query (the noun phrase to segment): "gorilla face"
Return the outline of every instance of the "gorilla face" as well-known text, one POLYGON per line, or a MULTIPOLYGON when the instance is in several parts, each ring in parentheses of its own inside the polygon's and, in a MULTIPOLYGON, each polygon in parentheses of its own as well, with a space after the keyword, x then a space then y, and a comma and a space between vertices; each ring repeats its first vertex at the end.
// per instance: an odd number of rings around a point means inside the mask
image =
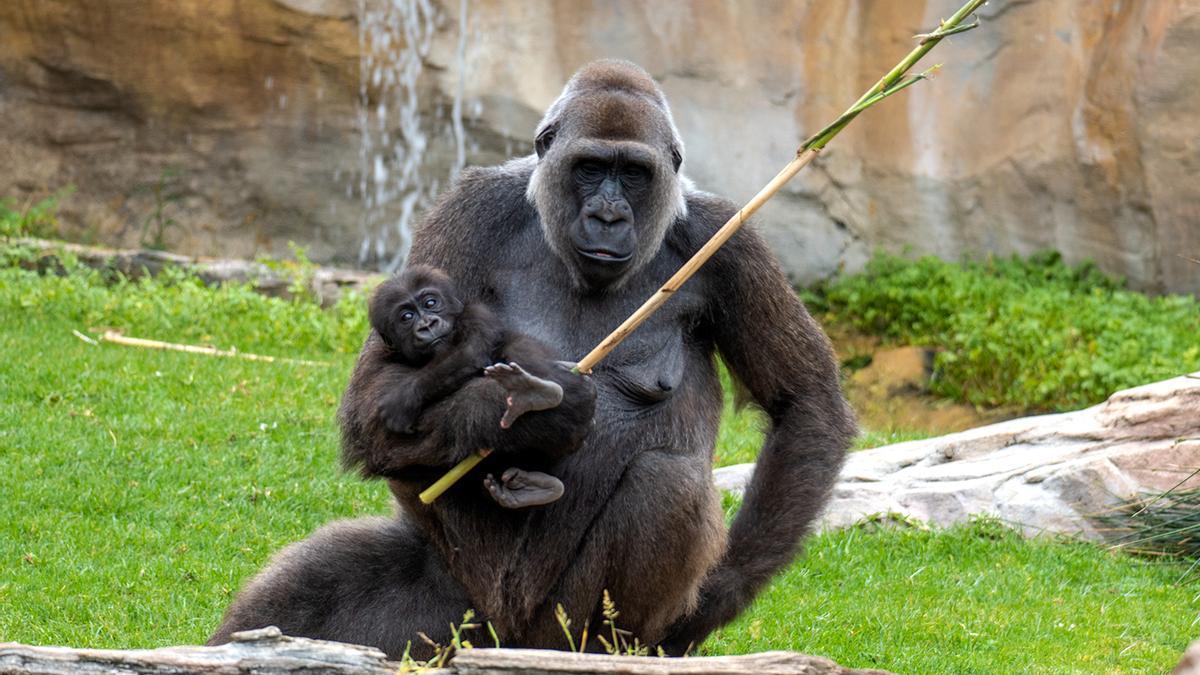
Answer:
POLYGON ((671 223, 684 213, 682 192, 677 174, 682 158, 680 143, 663 96, 649 76, 634 65, 623 62, 597 62, 579 72, 548 111, 534 143, 539 159, 527 193, 537 208, 546 240, 583 286, 595 289, 617 285, 655 255, 671 223))
POLYGON ((415 266, 403 274, 392 278, 377 289, 369 306, 370 321, 386 344, 394 350, 406 364, 417 366, 422 365, 450 347, 455 331, 456 323, 463 310, 463 305, 448 277, 429 268, 415 266))
POLYGON ((637 247, 638 224, 636 214, 649 212, 648 203, 654 178, 654 161, 644 149, 634 147, 624 148, 611 146, 598 152, 581 152, 569 160, 575 200, 580 206, 578 215, 568 226, 567 236, 583 277, 592 282, 608 283, 621 277, 631 267, 637 247))

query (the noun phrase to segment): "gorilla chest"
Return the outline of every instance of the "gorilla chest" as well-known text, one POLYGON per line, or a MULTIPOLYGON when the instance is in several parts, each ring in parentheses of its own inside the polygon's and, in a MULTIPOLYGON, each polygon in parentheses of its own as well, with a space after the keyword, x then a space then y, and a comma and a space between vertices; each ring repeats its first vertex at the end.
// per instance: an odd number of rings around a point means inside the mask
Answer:
MULTIPOLYGON (((553 347, 564 360, 580 360, 640 306, 659 287, 654 279, 632 284, 618 292, 602 294, 583 294, 546 280, 512 275, 504 286, 500 303, 504 317, 512 328, 536 338, 553 347)), ((704 341, 698 333, 704 307, 702 294, 685 286, 614 350, 595 370, 601 390, 611 388, 636 403, 655 403, 671 397, 683 383, 689 361, 705 354, 704 341)))

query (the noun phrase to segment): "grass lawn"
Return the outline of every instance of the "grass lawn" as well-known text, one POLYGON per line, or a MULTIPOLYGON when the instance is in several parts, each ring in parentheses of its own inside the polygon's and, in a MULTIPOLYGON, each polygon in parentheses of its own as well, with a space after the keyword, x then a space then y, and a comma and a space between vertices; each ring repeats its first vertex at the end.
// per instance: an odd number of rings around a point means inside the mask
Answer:
MULTIPOLYGON (((0 511, 0 641, 104 647, 147 647, 203 641, 240 584, 276 550, 333 518, 390 512, 389 498, 382 484, 367 484, 338 471, 334 411, 365 329, 360 306, 320 311, 307 304, 266 299, 236 288, 211 291, 186 280, 107 286, 94 274, 47 278, 0 265, 0 511), (325 369, 84 344, 70 330, 106 325, 122 327, 135 336, 236 346, 242 350, 328 361, 325 369)), ((828 655, 848 665, 884 667, 904 672, 1149 671, 1168 670, 1197 629, 1200 587, 1175 583, 1184 567, 1111 554, 1089 544, 1022 540, 992 523, 945 531, 861 528, 813 537, 805 556, 766 590, 752 610, 705 645, 710 654, 789 648, 828 655)), ((759 433, 752 415, 730 411, 717 453, 723 463, 751 460, 759 433)))
POLYGON ((807 555, 774 581, 743 616, 708 640, 703 651, 714 654, 789 649, 825 655, 849 666, 882 668, 901 673, 1132 673, 1167 672, 1176 662, 1188 642, 1199 634, 1200 586, 1176 583, 1186 567, 1143 560, 1088 544, 1063 540, 1026 540, 997 522, 981 521, 943 531, 866 527, 819 535, 808 540, 807 555))

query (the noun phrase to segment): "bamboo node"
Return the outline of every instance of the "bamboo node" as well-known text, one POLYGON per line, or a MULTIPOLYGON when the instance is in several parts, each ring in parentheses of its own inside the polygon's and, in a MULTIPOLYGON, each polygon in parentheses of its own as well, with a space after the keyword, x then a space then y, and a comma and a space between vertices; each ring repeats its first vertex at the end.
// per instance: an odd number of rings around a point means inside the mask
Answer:
POLYGON ((942 21, 938 29, 927 33, 921 33, 913 35, 913 39, 917 39, 919 45, 923 45, 931 41, 940 39, 948 36, 966 32, 980 26, 980 19, 976 16, 973 23, 956 26, 952 28, 945 28, 945 21, 942 21))

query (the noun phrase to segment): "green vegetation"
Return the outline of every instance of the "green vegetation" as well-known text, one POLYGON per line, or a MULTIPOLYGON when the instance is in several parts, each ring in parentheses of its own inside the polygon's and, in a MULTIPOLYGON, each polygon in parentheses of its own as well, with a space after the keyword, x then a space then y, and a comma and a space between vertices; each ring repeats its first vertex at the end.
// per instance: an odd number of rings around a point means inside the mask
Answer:
POLYGON ((1174 584, 1184 567, 1138 559, 1083 543, 1043 539, 1025 540, 992 520, 941 531, 869 526, 815 536, 807 542, 807 556, 774 581, 759 597, 751 609, 705 644, 704 653, 739 653, 785 648, 826 655, 847 666, 883 668, 901 673, 1057 673, 1164 672, 1176 663, 1200 620, 1200 603, 1195 586, 1174 584))
POLYGON ((1198 468, 1165 493, 1147 495, 1127 501, 1119 508, 1103 516, 1102 520, 1113 530, 1113 541, 1129 550, 1145 554, 1173 556, 1188 562, 1187 575, 1194 574, 1200 567, 1200 489, 1182 487, 1200 473, 1198 468))
MULTIPOLYGON (((391 512, 387 489, 339 472, 334 411, 366 327, 361 295, 324 311, 310 301, 266 298, 238 285, 209 289, 181 272, 133 282, 60 260, 65 275, 38 274, 30 252, 0 248, 0 442, 0 588, 0 640, 107 647, 146 647, 203 641, 234 592, 276 550, 334 518, 391 512), (132 335, 328 362, 328 367, 273 364, 84 343, 70 331, 117 327, 132 335)), ((945 531, 861 528, 813 537, 807 554, 767 589, 753 609, 705 646, 709 653, 787 648, 827 654, 852 666, 884 666, 902 672, 1139 671, 1167 669, 1194 633, 1199 608, 1194 587, 1174 585, 1185 565, 1150 562, 1079 543, 1022 540, 992 523, 945 531)), ((729 407, 717 454, 727 463, 751 459, 761 437, 756 413, 729 407)))
POLYGON ((19 205, 11 198, 0 199, 0 238, 24 236, 33 237, 43 237, 52 236, 58 229, 57 208, 60 200, 70 193, 71 189, 65 189, 56 194, 36 202, 19 205))
POLYGON ((330 352, 339 355, 355 355, 367 331, 365 300, 361 294, 347 293, 332 309, 326 310, 305 298, 289 301, 266 297, 241 283, 211 288, 194 276, 177 268, 169 268, 158 276, 131 280, 117 273, 95 270, 79 265, 67 254, 60 254, 57 259, 65 274, 39 276, 14 265, 37 266, 27 250, 16 247, 0 248, 0 282, 3 286, 3 307, 12 312, 21 311, 32 317, 51 316, 70 322, 73 329, 114 328, 132 335, 185 342, 212 343, 219 347, 235 346, 240 350, 274 355, 330 352))
MULTIPOLYGON (((753 462, 762 445, 767 421, 764 413, 753 405, 738 406, 733 396, 727 395, 720 429, 718 435, 714 465, 718 467, 753 462)), ((881 431, 862 429, 852 449, 856 450, 880 447, 886 445, 931 437, 928 433, 909 430, 889 430, 881 431)), ((732 387, 728 372, 722 369, 721 376, 726 392, 732 392, 732 387)))
POLYGON ((1046 410, 1074 409, 1101 401, 1114 391, 1186 373, 1200 368, 1200 300, 1183 296, 1151 297, 1122 289, 1122 283, 1103 276, 1093 265, 1067 266, 1056 253, 1045 253, 1026 260, 989 258, 981 262, 949 263, 928 256, 915 261, 882 254, 871 260, 863 274, 838 278, 807 298, 812 308, 827 312, 827 320, 850 323, 856 328, 903 342, 938 347, 932 386, 935 393, 983 406, 1007 405, 1046 410))
MULTIPOLYGON (((333 518, 390 511, 387 491, 339 472, 334 411, 365 329, 361 297, 324 312, 311 303, 266 298, 238 285, 213 290, 180 273, 131 283, 79 268, 64 276, 45 276, 13 267, 0 268, 0 465, 0 625, 0 640, 123 647, 202 641, 239 585, 276 550, 333 518), (206 342, 248 351, 328 361, 331 367, 268 364, 84 343, 70 332, 99 326, 118 327, 133 335, 185 342, 206 342)), ((6 261, 21 257, 9 249, 6 261)))

